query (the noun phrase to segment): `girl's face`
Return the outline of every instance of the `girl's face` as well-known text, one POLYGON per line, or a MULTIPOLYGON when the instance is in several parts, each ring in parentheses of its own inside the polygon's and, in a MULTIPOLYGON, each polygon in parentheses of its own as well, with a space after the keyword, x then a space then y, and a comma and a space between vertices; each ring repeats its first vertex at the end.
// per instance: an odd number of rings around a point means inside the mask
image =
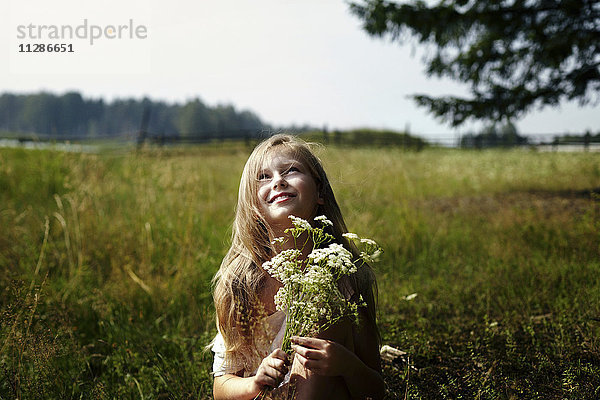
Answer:
POLYGON ((291 222, 288 217, 292 215, 308 220, 313 219, 316 215, 318 205, 325 204, 320 195, 317 185, 309 169, 299 160, 293 156, 283 153, 272 152, 266 157, 258 176, 259 181, 258 198, 265 219, 277 235, 283 234, 283 230, 291 226, 291 222))

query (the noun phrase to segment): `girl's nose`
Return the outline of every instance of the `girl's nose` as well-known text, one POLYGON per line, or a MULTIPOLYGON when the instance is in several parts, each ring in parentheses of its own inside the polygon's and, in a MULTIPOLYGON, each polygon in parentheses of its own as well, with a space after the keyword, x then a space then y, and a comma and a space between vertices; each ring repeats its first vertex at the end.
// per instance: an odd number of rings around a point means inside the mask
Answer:
POLYGON ((276 175, 274 179, 273 180, 273 188, 275 189, 279 187, 285 187, 287 186, 287 182, 282 175, 276 175))

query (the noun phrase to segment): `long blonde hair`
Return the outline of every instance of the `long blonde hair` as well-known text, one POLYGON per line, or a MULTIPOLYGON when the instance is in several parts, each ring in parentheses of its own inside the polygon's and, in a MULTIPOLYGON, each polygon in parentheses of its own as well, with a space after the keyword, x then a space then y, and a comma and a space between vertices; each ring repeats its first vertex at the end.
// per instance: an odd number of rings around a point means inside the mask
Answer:
MULTIPOLYGON (((327 176, 319 159, 311 150, 307 143, 291 135, 278 134, 260 143, 249 156, 242 173, 234 222, 232 232, 232 244, 222 262, 219 270, 213 279, 217 326, 224 338, 228 357, 237 361, 247 371, 252 371, 256 360, 260 361, 265 355, 256 354, 257 344, 263 335, 258 330, 263 329, 260 321, 265 314, 263 305, 259 297, 263 290, 268 276, 261 265, 276 254, 271 242, 272 234, 269 226, 261 212, 258 195, 258 177, 266 157, 273 151, 283 151, 297 159, 307 167, 316 183, 320 196, 324 200, 324 204, 318 206, 317 215, 325 215, 333 224, 331 233, 339 243, 350 249, 356 258, 358 253, 354 245, 346 240, 342 235, 347 229, 327 176)), ((375 327, 376 285, 374 274, 368 265, 363 265, 353 277, 350 283, 357 294, 361 295, 367 304, 368 321, 363 321, 375 327)))

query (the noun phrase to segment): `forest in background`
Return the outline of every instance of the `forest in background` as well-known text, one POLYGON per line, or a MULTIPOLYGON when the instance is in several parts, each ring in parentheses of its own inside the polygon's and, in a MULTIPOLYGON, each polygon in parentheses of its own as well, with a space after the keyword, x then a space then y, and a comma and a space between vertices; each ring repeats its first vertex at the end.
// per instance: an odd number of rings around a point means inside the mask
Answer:
POLYGON ((109 102, 102 99, 94 99, 84 98, 79 92, 70 92, 60 95, 44 92, 32 94, 19 94, 5 93, 0 96, 0 131, 79 138, 113 136, 135 133, 142 130, 163 136, 193 136, 218 137, 225 132, 230 136, 238 135, 243 138, 247 133, 271 128, 254 113, 246 110, 238 110, 232 105, 208 106, 197 97, 183 104, 176 103, 172 104, 148 99, 117 99, 109 102))

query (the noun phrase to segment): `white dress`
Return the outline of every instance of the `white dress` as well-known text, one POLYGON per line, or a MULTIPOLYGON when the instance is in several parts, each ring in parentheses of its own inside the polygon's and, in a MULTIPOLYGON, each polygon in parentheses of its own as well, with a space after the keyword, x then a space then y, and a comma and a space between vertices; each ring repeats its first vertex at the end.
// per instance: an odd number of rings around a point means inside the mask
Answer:
MULTIPOLYGON (((219 331, 213 341, 211 349, 214 353, 213 372, 215 377, 221 376, 228 373, 236 373, 244 367, 233 359, 227 364, 225 358, 226 350, 225 343, 222 335, 219 331)), ((266 343, 272 343, 268 347, 259 352, 265 357, 277 348, 281 347, 285 331, 285 313, 282 311, 277 311, 265 318, 269 328, 269 337, 266 343)), ((252 376, 257 372, 255 370, 250 373, 244 372, 244 376, 252 376)))

